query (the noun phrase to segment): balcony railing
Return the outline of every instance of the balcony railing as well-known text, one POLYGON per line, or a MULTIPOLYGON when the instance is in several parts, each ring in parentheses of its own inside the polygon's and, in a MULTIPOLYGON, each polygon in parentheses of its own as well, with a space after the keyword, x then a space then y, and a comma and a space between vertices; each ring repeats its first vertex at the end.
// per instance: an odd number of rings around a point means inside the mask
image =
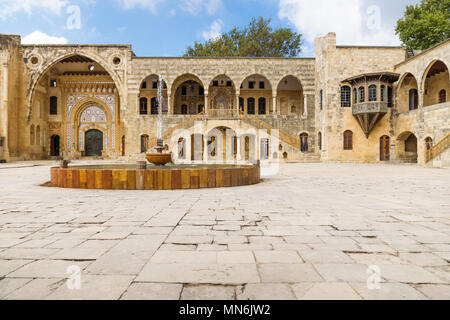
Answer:
POLYGON ((353 115, 363 114, 372 113, 387 113, 388 111, 388 103, 386 102, 364 102, 353 105, 352 109, 353 115))
POLYGON ((207 110, 206 117, 209 119, 238 119, 239 117, 239 113, 238 115, 235 109, 211 109, 213 108, 207 110))

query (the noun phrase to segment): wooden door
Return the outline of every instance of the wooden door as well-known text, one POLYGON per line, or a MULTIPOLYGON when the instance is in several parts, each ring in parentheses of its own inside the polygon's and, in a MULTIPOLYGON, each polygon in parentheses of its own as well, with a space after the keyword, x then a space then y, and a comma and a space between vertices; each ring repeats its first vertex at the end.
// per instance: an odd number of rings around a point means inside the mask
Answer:
POLYGON ((388 136, 384 136, 380 138, 380 160, 383 161, 389 161, 390 159, 390 139, 388 136))

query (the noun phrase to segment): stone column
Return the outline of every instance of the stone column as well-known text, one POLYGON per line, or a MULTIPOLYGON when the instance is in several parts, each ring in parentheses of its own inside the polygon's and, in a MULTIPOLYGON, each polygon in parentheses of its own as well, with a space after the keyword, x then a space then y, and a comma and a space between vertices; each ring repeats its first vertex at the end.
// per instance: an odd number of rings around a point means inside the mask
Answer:
POLYGON ((204 147, 203 154, 203 161, 204 163, 208 163, 208 140, 207 133, 203 135, 204 146, 203 149, 204 147))
POLYGON ((204 112, 206 116, 208 115, 209 103, 208 105, 209 96, 207 91, 205 91, 205 101, 204 108, 205 112, 204 112))
POLYGON ((242 160, 241 149, 241 137, 237 135, 237 132, 236 135, 236 139, 237 143, 236 148, 237 152, 236 159, 237 161, 241 161, 242 160))
POLYGON ((168 115, 173 114, 173 109, 171 96, 171 92, 168 91, 167 96, 168 94, 167 102, 168 113, 167 111, 168 115))
POLYGON ((240 110, 239 101, 240 91, 238 90, 236 90, 236 114, 238 118, 240 114, 240 110))

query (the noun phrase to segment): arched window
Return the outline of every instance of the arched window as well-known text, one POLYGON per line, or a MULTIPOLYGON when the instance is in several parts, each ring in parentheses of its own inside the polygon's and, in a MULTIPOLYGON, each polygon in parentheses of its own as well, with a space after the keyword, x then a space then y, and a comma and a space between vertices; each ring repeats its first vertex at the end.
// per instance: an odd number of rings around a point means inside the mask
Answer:
POLYGON ((359 93, 359 101, 360 103, 365 102, 365 88, 363 87, 361 87, 358 89, 359 93))
POLYGON ((447 99, 446 95, 446 91, 447 90, 443 89, 439 92, 439 103, 445 103, 447 99))
POLYGON ((240 113, 244 113, 244 99, 240 97, 239 100, 239 107, 240 113))
POLYGON ((381 85, 380 90, 380 96, 381 94, 380 101, 382 101, 383 102, 387 100, 385 99, 386 93, 386 87, 385 85, 381 85))
POLYGON ((51 96, 50 99, 50 106, 49 111, 50 115, 57 115, 58 113, 58 98, 55 96, 51 96))
POLYGON ((301 152, 305 153, 308 152, 309 149, 308 144, 308 134, 304 133, 300 135, 300 142, 301 152))
POLYGON ((433 148, 433 139, 431 137, 427 137, 425 140, 426 151, 427 150, 431 150, 429 149, 433 148))
POLYGON ((373 85, 369 86, 369 100, 370 102, 374 102, 377 101, 377 87, 376 85, 373 85))
POLYGON ((147 135, 141 135, 141 153, 146 153, 148 150, 149 140, 149 136, 147 135))
POLYGON ((148 102, 147 98, 140 98, 140 115, 147 115, 148 113, 148 102))
POLYGON ((318 134, 318 145, 320 152, 322 149, 322 134, 320 131, 318 134))
POLYGON ((348 130, 344 132, 344 150, 353 150, 353 132, 349 130, 348 130))
POLYGON ((250 114, 255 114, 255 99, 253 98, 248 98, 247 103, 247 113, 250 114))
POLYGON ((157 115, 159 112, 158 108, 159 108, 157 97, 156 99, 155 97, 151 99, 151 114, 153 115, 157 115))
POLYGON ((393 107, 393 88, 389 86, 388 89, 388 99, 387 97, 388 103, 388 108, 393 107))
POLYGON ((181 159, 186 159, 186 153, 185 151, 186 147, 186 143, 184 138, 180 138, 178 141, 178 158, 181 159))
POLYGON ((351 105, 351 88, 348 86, 342 86, 341 89, 341 107, 350 107, 351 105))
POLYGON ((266 114, 266 99, 264 98, 259 98, 258 101, 258 112, 261 116, 262 115, 266 114))
POLYGON ((36 132, 35 143, 36 145, 40 145, 41 136, 40 131, 40 127, 39 124, 36 128, 36 132))
POLYGON ((30 130, 30 145, 34 145, 35 143, 35 129, 34 125, 31 125, 30 130))
POLYGON ((409 110, 414 110, 418 108, 418 90, 416 89, 411 89, 409 92, 409 110))

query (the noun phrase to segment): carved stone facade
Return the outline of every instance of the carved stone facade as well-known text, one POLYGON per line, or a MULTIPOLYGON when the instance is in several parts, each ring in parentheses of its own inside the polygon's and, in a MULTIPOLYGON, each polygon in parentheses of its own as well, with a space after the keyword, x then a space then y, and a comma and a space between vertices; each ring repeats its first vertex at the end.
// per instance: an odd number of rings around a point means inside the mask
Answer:
POLYGON ((158 75, 164 78, 163 134, 168 145, 181 160, 189 161, 194 153, 190 147, 198 144, 194 138, 200 137, 200 148, 207 150, 213 139, 209 133, 213 130, 232 130, 237 138, 231 142, 237 154, 233 159, 245 160, 250 152, 253 158, 270 159, 375 162, 425 161, 426 141, 439 142, 450 133, 449 40, 406 61, 405 49, 398 47, 336 47, 336 35, 331 33, 315 41, 315 58, 159 58, 135 57, 130 45, 21 45, 19 36, 0 35, 0 160, 45 159, 54 157, 81 158, 86 156, 86 136, 95 131, 100 138, 101 158, 142 159, 142 143, 154 143, 156 138, 158 75), (343 81, 360 75, 386 73, 398 74, 398 81, 385 84, 367 83, 364 90, 367 100, 359 100, 359 84, 343 81), (383 114, 372 123, 367 123, 365 133, 361 122, 369 111, 383 114), (372 100, 378 91, 380 96, 391 94, 392 102, 372 100), (178 150, 181 145, 188 149, 185 153, 178 150))

